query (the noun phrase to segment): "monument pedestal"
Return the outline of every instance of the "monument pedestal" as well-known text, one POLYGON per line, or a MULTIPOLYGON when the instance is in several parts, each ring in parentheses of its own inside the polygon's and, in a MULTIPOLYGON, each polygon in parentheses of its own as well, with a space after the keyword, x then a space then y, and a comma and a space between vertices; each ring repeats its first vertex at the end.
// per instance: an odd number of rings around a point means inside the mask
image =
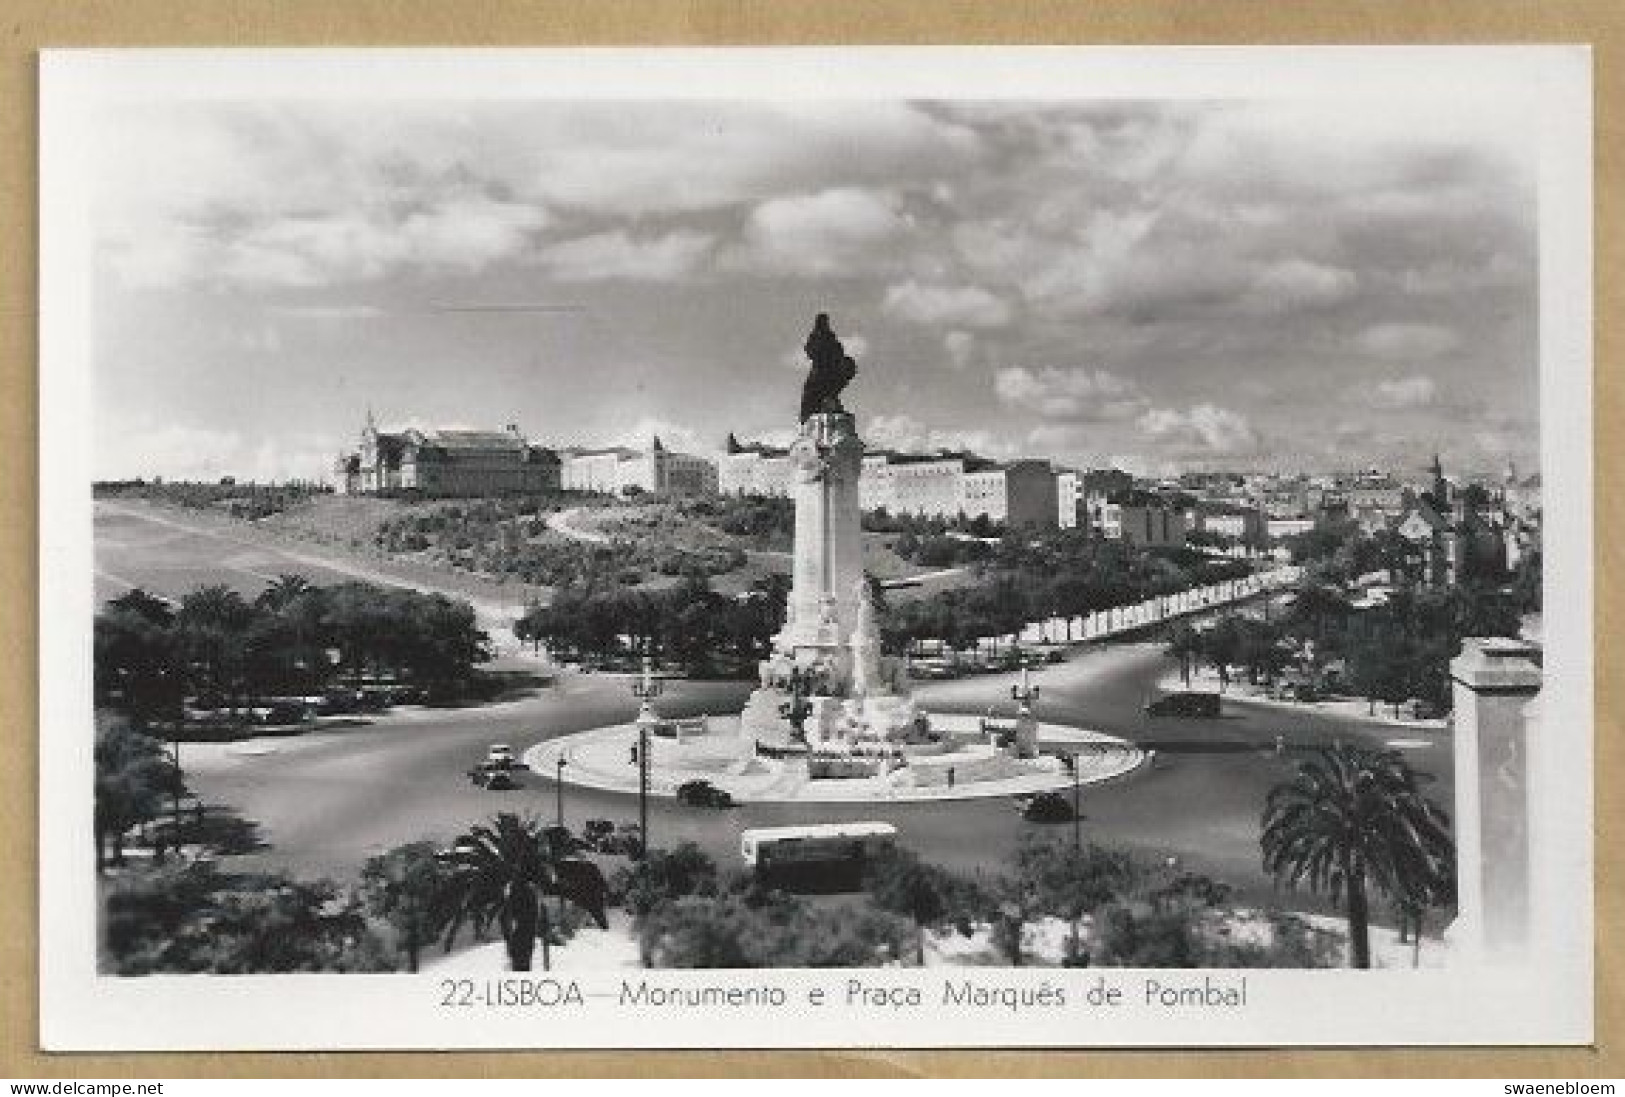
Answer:
POLYGON ((791 591, 784 626, 774 639, 773 654, 761 664, 761 686, 746 703, 744 729, 765 745, 785 750, 799 743, 789 713, 803 722, 801 740, 811 749, 839 751, 861 742, 887 741, 913 732, 918 719, 900 665, 881 657, 879 629, 863 567, 861 517, 858 489, 863 450, 852 415, 839 410, 814 413, 803 422, 791 452, 796 517, 791 591))

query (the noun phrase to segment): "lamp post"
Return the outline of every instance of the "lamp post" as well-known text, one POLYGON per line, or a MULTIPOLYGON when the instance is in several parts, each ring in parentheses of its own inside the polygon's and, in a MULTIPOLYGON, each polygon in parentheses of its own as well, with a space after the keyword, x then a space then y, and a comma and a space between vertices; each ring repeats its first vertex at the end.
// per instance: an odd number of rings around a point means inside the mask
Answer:
POLYGON ((1024 715, 1029 714, 1031 702, 1036 701, 1040 694, 1042 688, 1031 684, 1030 679, 1030 663, 1024 659, 1021 666, 1021 678, 1019 683, 1011 685, 1011 698, 1020 705, 1020 713, 1024 715))
POLYGON ((181 804, 181 796, 184 785, 184 772, 181 762, 180 739, 177 729, 177 736, 172 741, 174 776, 172 786, 172 814, 173 824, 170 837, 176 861, 180 862, 182 858, 181 831, 182 827, 181 804))
POLYGON ((651 702, 663 693, 663 683, 653 678, 651 659, 645 657, 642 677, 631 685, 632 694, 642 701, 636 721, 638 734, 640 860, 646 859, 649 848, 648 817, 648 798, 650 775, 650 731, 659 718, 651 702))
MULTIPOLYGON (((1041 687, 1032 684, 1030 677, 1030 662, 1022 661, 1020 682, 1011 686, 1011 698, 1018 703, 1018 738, 1020 725, 1024 722, 1033 720, 1032 705, 1040 697, 1041 687)), ((1075 848, 1081 850, 1081 753, 1075 750, 1071 755, 1073 778, 1073 823, 1075 848)), ((1036 727, 1034 733, 1036 749, 1036 727)))
POLYGON ((1081 853, 1081 752, 1073 751, 1073 823, 1074 849, 1076 853, 1081 853))
POLYGON ((563 790, 564 790, 562 774, 568 763, 562 749, 555 762, 556 776, 555 775, 557 825, 561 828, 565 828, 564 801, 563 790))

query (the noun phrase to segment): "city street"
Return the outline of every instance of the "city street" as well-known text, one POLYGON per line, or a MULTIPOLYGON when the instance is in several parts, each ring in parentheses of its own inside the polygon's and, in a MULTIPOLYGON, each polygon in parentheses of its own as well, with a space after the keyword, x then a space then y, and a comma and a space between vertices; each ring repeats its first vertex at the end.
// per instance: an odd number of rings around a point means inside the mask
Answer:
MULTIPOLYGON (((461 710, 414 710, 377 719, 371 726, 259 741, 245 754, 242 745, 186 745, 187 780, 212 804, 230 805, 260 824, 268 849, 236 860, 304 875, 350 876, 372 854, 418 837, 446 841, 463 827, 502 809, 552 816, 557 793, 550 775, 531 774, 519 791, 488 792, 471 785, 464 773, 493 742, 507 742, 520 751, 544 739, 632 718, 637 708, 628 677, 569 674, 524 700, 461 710)), ((1293 754, 1275 755, 1277 734, 1294 747, 1343 741, 1420 743, 1414 735, 1345 719, 1231 703, 1219 721, 1145 717, 1140 710, 1168 665, 1157 644, 1100 647, 1034 676, 1043 691, 1036 708, 1040 719, 1095 727, 1157 751, 1156 763, 1114 783, 1087 789, 1083 798, 1085 839, 1162 858, 1177 857, 1181 868, 1208 873, 1234 885, 1242 901, 1324 911, 1324 902, 1307 894, 1277 894, 1259 870, 1258 824, 1267 790, 1289 773, 1293 754)), ((651 839, 660 846, 693 839, 725 866, 738 861, 738 833, 742 827, 877 817, 897 824, 902 842, 932 861, 967 871, 997 872, 1008 866, 1022 832, 1046 829, 1022 821, 1010 800, 871 805, 751 805, 728 811, 688 808, 665 799, 650 801, 651 839)), ((921 686, 924 706, 942 711, 1008 711, 1011 675, 995 675, 921 686)), ((670 681, 659 705, 664 715, 730 712, 741 704, 750 684, 670 681)), ((588 818, 636 820, 636 796, 565 787, 565 818, 575 828, 588 818)), ((1439 775, 1434 796, 1449 808, 1449 744, 1441 737, 1406 749, 1415 767, 1439 775)))

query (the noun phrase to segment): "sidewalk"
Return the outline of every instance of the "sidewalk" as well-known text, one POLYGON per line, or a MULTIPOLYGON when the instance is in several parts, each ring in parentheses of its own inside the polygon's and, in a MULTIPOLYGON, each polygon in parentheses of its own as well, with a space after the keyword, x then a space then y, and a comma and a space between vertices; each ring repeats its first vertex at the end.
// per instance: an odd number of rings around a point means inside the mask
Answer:
POLYGON ((1250 684, 1243 679, 1232 678, 1229 687, 1221 691, 1219 677, 1209 667, 1192 672, 1189 683, 1185 683, 1177 669, 1165 674, 1158 682, 1158 689, 1163 692, 1220 692, 1225 700, 1286 710, 1330 715, 1374 725, 1420 731, 1441 732, 1451 727, 1448 719, 1425 719, 1393 718, 1390 706, 1378 703, 1375 713, 1371 712, 1369 703, 1365 699, 1338 697, 1312 702, 1279 699, 1265 695, 1262 687, 1250 684))

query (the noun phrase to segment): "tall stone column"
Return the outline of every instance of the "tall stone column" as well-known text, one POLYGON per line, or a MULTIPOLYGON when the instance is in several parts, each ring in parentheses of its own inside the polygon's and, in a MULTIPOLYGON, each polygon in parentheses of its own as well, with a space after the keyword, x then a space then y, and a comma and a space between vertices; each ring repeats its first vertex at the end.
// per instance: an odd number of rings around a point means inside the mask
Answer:
POLYGON ((1528 945, 1532 906, 1530 851, 1531 726, 1526 709, 1541 687, 1541 669, 1533 660, 1534 649, 1518 640, 1468 638, 1449 668, 1453 683, 1455 799, 1454 827, 1458 870, 1458 917, 1449 934, 1454 945, 1475 958, 1516 960, 1528 945))
POLYGON ((850 413, 825 411, 806 418, 790 451, 796 514, 792 582, 786 621, 778 646, 787 653, 798 647, 845 645, 857 623, 860 584, 864 577, 860 520, 859 485, 863 448, 850 413))

